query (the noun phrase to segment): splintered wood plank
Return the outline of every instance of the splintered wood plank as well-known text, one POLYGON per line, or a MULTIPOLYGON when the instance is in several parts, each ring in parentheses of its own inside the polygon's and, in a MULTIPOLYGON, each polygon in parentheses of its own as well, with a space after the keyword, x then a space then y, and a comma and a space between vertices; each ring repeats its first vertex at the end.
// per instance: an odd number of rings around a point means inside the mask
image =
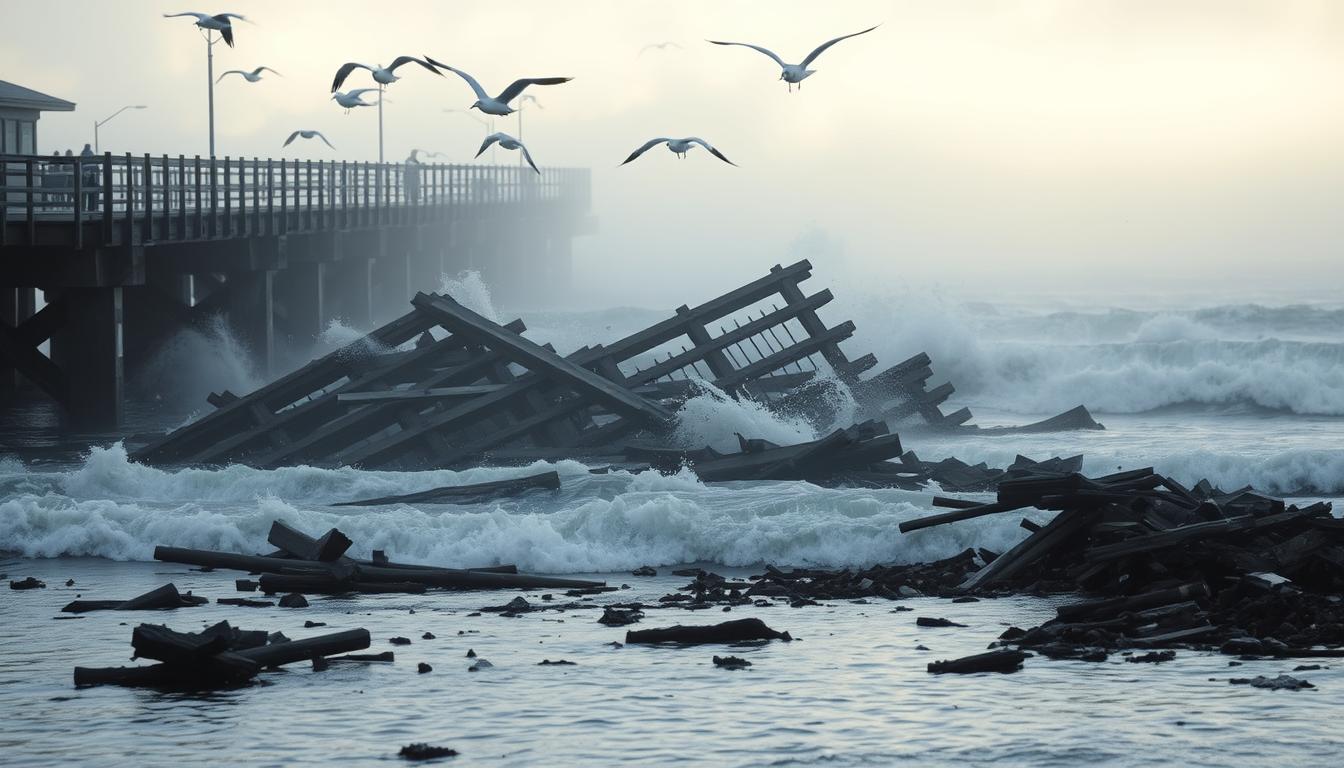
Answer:
POLYGON ((544 372, 548 376, 598 400, 622 415, 642 420, 656 427, 672 420, 671 412, 588 370, 497 324, 445 297, 420 293, 411 301, 415 307, 437 319, 442 326, 452 332, 463 334, 525 366, 531 371, 544 372))

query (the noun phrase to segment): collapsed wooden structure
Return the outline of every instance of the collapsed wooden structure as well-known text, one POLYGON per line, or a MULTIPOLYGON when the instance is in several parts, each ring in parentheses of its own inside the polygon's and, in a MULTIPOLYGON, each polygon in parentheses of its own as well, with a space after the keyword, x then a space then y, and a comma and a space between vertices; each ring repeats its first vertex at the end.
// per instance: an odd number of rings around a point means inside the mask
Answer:
POLYGON ((265 468, 296 464, 415 468, 457 466, 473 461, 623 455, 628 440, 665 437, 677 405, 706 382, 732 397, 752 397, 780 411, 816 413, 829 380, 845 385, 862 407, 865 418, 891 423, 914 418, 935 429, 954 429, 972 418, 967 408, 943 415, 940 406, 954 391, 950 383, 925 387, 932 374, 930 358, 922 353, 865 379, 861 376, 879 364, 871 353, 851 360, 839 347, 856 329, 851 321, 828 327, 816 313, 833 299, 829 289, 807 296, 799 285, 812 274, 806 260, 787 267, 774 266, 766 276, 695 307, 680 306, 672 317, 616 341, 583 347, 566 356, 524 337, 522 321, 499 324, 443 295, 419 293, 407 314, 243 397, 224 391, 208 398, 217 410, 135 451, 134 460, 154 464, 245 464, 265 468))

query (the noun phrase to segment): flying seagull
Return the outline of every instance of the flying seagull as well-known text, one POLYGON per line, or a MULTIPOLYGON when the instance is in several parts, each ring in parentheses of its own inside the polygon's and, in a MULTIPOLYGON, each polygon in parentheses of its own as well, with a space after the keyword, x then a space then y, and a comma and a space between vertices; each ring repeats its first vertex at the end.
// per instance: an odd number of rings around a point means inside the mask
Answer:
POLYGON ((299 137, 306 139, 320 138, 327 146, 334 150, 335 148, 320 131, 314 130, 297 130, 290 134, 282 146, 287 146, 299 137))
POLYGON ((377 92, 378 88, 362 88, 344 92, 336 92, 331 96, 340 106, 346 108, 347 114, 351 108, 362 107, 375 106, 378 102, 370 103, 362 100, 362 94, 368 92, 377 92))
POLYGON ((646 45, 640 50, 639 55, 641 56, 646 52, 652 49, 665 50, 669 47, 680 49, 684 48, 675 42, 669 41, 665 42, 657 43, 646 45))
POLYGON ((446 158, 447 155, 438 151, 430 151, 419 149, 412 149, 410 155, 410 160, 417 163, 420 162, 418 156, 423 154, 424 156, 432 158, 435 157, 446 158))
POLYGON ((528 164, 540 175, 540 172, 524 144, 517 139, 505 133, 497 132, 486 137, 475 157, 479 157, 483 153, 493 144, 497 143, 506 150, 520 150, 528 164))
POLYGON ((787 64, 775 53, 763 47, 748 43, 707 40, 715 45, 733 45, 751 48, 771 58, 782 68, 780 79, 786 81, 789 85, 789 91, 796 83, 801 89, 801 82, 816 71, 807 68, 822 53, 835 44, 845 39, 873 31, 880 25, 876 25, 862 31, 839 37, 826 42, 816 48, 799 64, 787 64))
POLYGON ((405 64, 413 62, 438 75, 443 76, 436 67, 421 59, 410 56, 399 56, 388 67, 372 66, 355 62, 349 62, 344 64, 338 69, 331 87, 333 93, 337 92, 345 80, 354 69, 361 68, 370 71, 374 80, 381 85, 388 85, 400 79, 394 72, 398 68, 405 64))
POLYGON ((451 71, 459 75, 472 89, 479 99, 470 106, 490 115, 506 116, 515 111, 507 104, 523 92, 529 85, 555 85, 573 80, 568 77, 525 78, 516 80, 495 97, 491 98, 477 80, 467 73, 436 61, 429 57, 425 57, 433 66, 451 71))
POLYGON ((260 66, 250 72, 239 70, 227 70, 216 80, 216 84, 221 81, 229 74, 239 74, 249 83, 256 83, 262 79, 261 74, 264 71, 269 72, 278 76, 282 76, 280 73, 271 68, 264 66, 260 66))
POLYGON ((233 34, 231 20, 236 19, 243 21, 248 21, 244 16, 233 13, 222 13, 213 15, 197 12, 182 12, 171 14, 162 14, 167 18, 190 16, 196 19, 195 25, 203 29, 216 31, 220 32, 221 36, 229 47, 234 47, 233 34))
POLYGON ((697 137, 690 137, 678 139, 662 137, 650 140, 634 151, 621 165, 627 164, 638 158, 649 149, 661 143, 666 143, 669 150, 680 158, 684 158, 691 149, 697 144, 703 147, 713 155, 726 163, 736 166, 733 162, 706 141, 697 137))

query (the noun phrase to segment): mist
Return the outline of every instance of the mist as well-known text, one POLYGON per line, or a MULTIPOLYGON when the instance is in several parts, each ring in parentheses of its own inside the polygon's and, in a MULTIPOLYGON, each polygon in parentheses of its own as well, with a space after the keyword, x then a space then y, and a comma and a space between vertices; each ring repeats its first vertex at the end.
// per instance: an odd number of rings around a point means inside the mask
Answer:
MULTIPOLYGON (((352 2, 238 2, 227 7, 256 22, 237 25, 237 48, 216 46, 215 72, 268 65, 284 74, 252 85, 231 77, 216 87, 218 155, 376 160, 376 113, 366 108, 347 115, 329 99, 330 76, 344 60, 386 63, 399 54, 428 55, 471 72, 494 90, 519 76, 567 75, 573 82, 534 91, 542 106, 524 109, 523 137, 541 166, 591 167, 597 232, 575 241, 575 284, 544 301, 553 307, 670 307, 707 298, 774 265, 808 257, 842 300, 911 294, 1093 305, 1333 302, 1342 279, 1344 135, 1344 5, 1323 1, 1029 2, 852 2, 838 6, 803 3, 684 2, 674 8, 641 2, 398 3, 391 7, 352 2), (823 40, 880 23, 880 29, 829 49, 800 91, 788 92, 772 62, 747 48, 709 46, 705 38, 758 42, 795 61, 823 40), (741 167, 733 168, 696 149, 684 161, 659 148, 623 168, 620 160, 650 137, 705 137, 741 167), (281 149, 283 138, 297 128, 321 129, 339 151, 307 141, 281 149), (642 52, 643 46, 665 40, 682 46, 642 52)), ((187 8, 164 2, 107 3, 58 0, 8 7, 0 66, 29 86, 78 103, 74 113, 47 113, 38 125, 39 153, 77 149, 92 138, 92 123, 129 102, 149 105, 104 127, 101 148, 117 152, 206 154, 205 44, 189 20, 160 17, 187 8), (59 55, 49 34, 15 35, 23 29, 61 29, 59 55)), ((475 97, 460 79, 408 68, 386 94, 386 149, 391 162, 417 148, 445 152, 451 162, 471 162, 485 130, 463 112, 475 97)), ((518 120, 496 117, 495 128, 517 134, 518 120)))

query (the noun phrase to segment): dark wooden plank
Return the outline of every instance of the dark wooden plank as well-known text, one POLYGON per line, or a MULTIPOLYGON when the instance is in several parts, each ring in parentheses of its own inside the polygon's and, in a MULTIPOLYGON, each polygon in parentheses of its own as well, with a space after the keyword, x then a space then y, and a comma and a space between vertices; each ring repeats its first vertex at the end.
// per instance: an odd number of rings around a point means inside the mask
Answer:
POLYGON ((526 477, 457 486, 447 486, 414 493, 336 503, 331 506, 374 506, 404 503, 476 503, 498 497, 514 495, 535 489, 557 490, 561 487, 558 472, 550 471, 526 477))

